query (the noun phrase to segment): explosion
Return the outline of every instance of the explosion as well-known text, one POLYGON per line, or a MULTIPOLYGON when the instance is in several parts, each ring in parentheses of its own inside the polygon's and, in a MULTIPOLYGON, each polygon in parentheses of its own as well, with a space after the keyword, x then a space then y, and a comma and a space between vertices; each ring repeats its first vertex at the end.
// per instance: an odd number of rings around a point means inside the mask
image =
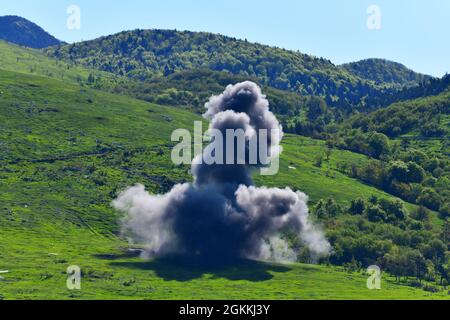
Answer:
POLYGON ((296 261, 296 252, 281 236, 285 233, 295 234, 314 256, 328 255, 330 246, 321 230, 310 222, 307 205, 308 197, 303 193, 294 191, 289 188, 282 189, 253 186, 252 170, 266 166, 270 159, 278 156, 282 150, 280 144, 283 135, 280 124, 269 108, 269 103, 257 85, 251 82, 244 82, 228 86, 222 94, 211 98, 205 106, 207 110, 204 117, 210 121, 210 130, 221 133, 226 137, 225 144, 214 138, 203 153, 194 159, 191 170, 195 182, 175 185, 169 193, 162 195, 150 195, 143 185, 137 185, 122 192, 113 203, 114 208, 126 214, 122 226, 124 231, 134 243, 142 243, 146 245, 146 256, 159 258, 175 255, 181 255, 194 258, 199 257, 206 262, 220 262, 243 258, 283 261, 296 261), (204 159, 221 152, 230 151, 224 147, 237 138, 226 133, 230 130, 239 130, 244 133, 245 145, 239 153, 239 146, 232 155, 233 161, 222 164, 210 163, 204 159), (261 138, 258 132, 273 133, 262 135, 266 139, 261 138), (258 151, 256 158, 253 151, 258 151))

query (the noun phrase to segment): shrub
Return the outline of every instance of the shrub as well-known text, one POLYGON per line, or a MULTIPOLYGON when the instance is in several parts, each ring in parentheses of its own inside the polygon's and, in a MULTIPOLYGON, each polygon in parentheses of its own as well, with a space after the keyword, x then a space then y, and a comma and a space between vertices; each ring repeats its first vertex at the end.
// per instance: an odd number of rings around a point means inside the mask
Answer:
POLYGON ((441 203, 441 199, 438 193, 434 190, 430 188, 424 188, 422 191, 421 195, 419 196, 417 200, 419 204, 423 205, 433 210, 437 211, 440 209, 441 203))
POLYGON ((441 207, 439 211, 439 215, 441 219, 445 219, 450 218, 450 203, 446 203, 441 207))
POLYGON ((432 293, 438 293, 440 291, 437 287, 430 285, 426 285, 422 288, 426 291, 432 293))
POLYGON ((387 214, 377 205, 371 205, 367 210, 367 216, 370 222, 379 222, 386 221, 387 219, 387 214))
POLYGON ((315 207, 315 212, 318 218, 328 218, 335 217, 341 214, 342 213, 342 209, 339 205, 334 199, 330 198, 326 200, 320 200, 315 207))
POLYGON ((381 133, 377 133, 375 132, 369 137, 368 141, 370 149, 370 152, 373 157, 378 158, 382 155, 385 154, 389 154, 390 150, 389 138, 385 135, 381 133))
POLYGON ((411 280, 413 281, 410 281, 408 285, 415 288, 422 288, 422 283, 420 281, 416 280, 411 280))
POLYGON ((425 171, 421 166, 414 162, 410 162, 407 164, 408 168, 408 182, 413 182, 420 183, 424 180, 426 173, 425 175, 425 171))
POLYGON ((407 214, 403 206, 403 203, 399 200, 380 199, 379 204, 381 208, 388 216, 390 220, 403 220, 405 219, 407 214))
POLYGON ((354 215, 362 215, 365 211, 366 207, 366 203, 364 199, 360 198, 354 200, 352 200, 351 203, 349 210, 350 213, 354 215))
POLYGON ((389 168, 389 175, 391 179, 400 181, 401 182, 408 182, 409 171, 408 166, 405 162, 401 161, 395 161, 390 163, 389 168))
POLYGON ((427 222, 430 221, 430 217, 431 215, 430 211, 426 208, 422 206, 420 206, 411 213, 411 217, 415 220, 423 222, 427 222))

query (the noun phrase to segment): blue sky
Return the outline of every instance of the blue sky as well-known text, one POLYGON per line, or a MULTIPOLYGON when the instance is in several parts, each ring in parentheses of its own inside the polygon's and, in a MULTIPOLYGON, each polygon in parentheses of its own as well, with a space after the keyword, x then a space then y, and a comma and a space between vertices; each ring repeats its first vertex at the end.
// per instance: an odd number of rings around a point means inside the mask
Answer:
POLYGON ((87 40, 125 30, 140 28, 167 28, 171 29, 214 32, 262 43, 299 51, 327 58, 338 64, 373 57, 384 58, 400 62, 417 71, 437 76, 441 76, 450 71, 450 1, 446 0, 247 0, 86 0, 0 0, 0 15, 14 14, 22 16, 38 24, 58 38, 67 42, 87 40), (65 11, 69 5, 78 5, 81 10, 81 30, 69 30, 66 26, 68 15, 65 11), (368 30, 366 23, 368 18, 367 9, 371 5, 377 5, 381 10, 381 30, 368 30))

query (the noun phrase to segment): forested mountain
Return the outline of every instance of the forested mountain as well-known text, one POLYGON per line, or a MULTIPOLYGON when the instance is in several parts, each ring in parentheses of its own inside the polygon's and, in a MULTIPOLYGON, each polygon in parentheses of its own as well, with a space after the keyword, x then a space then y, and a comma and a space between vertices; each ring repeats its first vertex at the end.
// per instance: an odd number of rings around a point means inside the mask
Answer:
MULTIPOLYGON (((364 130, 370 130, 384 133, 394 138, 414 130, 421 131, 432 126, 436 127, 436 117, 449 113, 449 106, 450 74, 440 79, 431 78, 418 86, 404 88, 400 90, 395 90, 370 98, 372 108, 363 111, 354 109, 351 113, 343 113, 340 109, 330 108, 322 98, 312 96, 305 100, 313 103, 303 105, 303 117, 290 118, 285 127, 291 132, 327 140, 330 132, 335 133, 340 129, 335 126, 344 120, 344 123, 355 122, 358 128, 364 130), (379 120, 378 115, 384 115, 379 120), (417 104, 421 108, 414 108, 417 104), (378 119, 377 121, 371 121, 371 119, 378 119)), ((441 128, 437 132, 442 132, 441 128)))
MULTIPOLYGON (((61 80, 35 75, 0 70, 0 113, 3 120, 0 131, 4 152, 0 160, 1 168, 0 200, 2 204, 0 219, 3 251, 0 262, 4 267, 17 273, 17 279, 1 293, 7 298, 14 296, 19 288, 23 294, 32 297, 66 297, 67 293, 58 292, 62 277, 61 266, 67 261, 80 261, 90 278, 90 284, 95 290, 82 292, 80 298, 101 297, 110 298, 128 296, 152 299, 168 297, 165 290, 137 290, 122 284, 130 277, 140 284, 150 280, 158 283, 165 275, 152 271, 152 264, 129 255, 127 243, 119 237, 118 216, 110 204, 120 190, 140 180, 153 192, 162 192, 176 183, 190 180, 187 167, 173 165, 170 160, 171 149, 170 134, 177 127, 188 128, 200 117, 180 108, 166 107, 92 89, 70 77, 61 80), (36 251, 49 266, 44 275, 36 263, 36 251), (42 290, 38 290, 48 274, 55 278, 54 282, 47 280, 42 290), (137 263, 145 263, 145 268, 128 268, 137 263), (49 255, 50 250, 57 252, 58 256, 49 255)), ((369 265, 376 264, 399 279, 406 278, 403 283, 437 293, 433 297, 446 296, 445 285, 449 279, 446 255, 448 235, 442 221, 433 213, 400 200, 370 184, 362 183, 367 168, 381 168, 380 162, 355 153, 328 146, 325 142, 287 134, 284 142, 279 175, 256 180, 259 185, 290 187, 305 191, 311 198, 311 214, 322 223, 333 248, 333 253, 322 267, 336 284, 329 285, 329 277, 321 294, 329 298, 331 291, 339 299, 346 291, 349 283, 336 280, 339 276, 332 265, 343 267, 352 276, 369 265)), ((386 273, 383 279, 391 279, 391 287, 381 294, 365 289, 361 292, 349 291, 355 296, 372 298, 385 297, 395 288, 406 291, 415 298, 426 292, 394 284, 394 279, 386 273)), ((445 162, 427 157, 422 165, 429 164, 442 178, 433 182, 445 192, 445 162)), ((221 284, 234 285, 227 277, 235 278, 244 272, 242 267, 220 270, 221 284)), ((231 294, 237 298, 265 292, 252 287, 227 290, 227 298, 231 294)), ((436 192, 428 187, 421 191, 419 201, 435 206, 436 192)), ((409 173, 415 170, 430 181, 430 175, 408 161, 405 179, 418 179, 409 173)), ((182 280, 185 297, 192 292, 198 293, 198 281, 182 280)), ((286 298, 285 282, 274 281, 270 283, 278 293, 273 296, 286 298)), ((308 269, 305 284, 325 275, 308 269)), ((392 163, 392 174, 401 175, 402 163, 392 163)), ((298 255, 298 262, 310 263, 307 250, 298 255)), ((173 291, 180 290, 179 281, 168 281, 173 291)), ((210 298, 218 298, 217 293, 210 290, 201 293, 210 298)), ((318 296, 317 290, 305 289, 305 296, 318 296)), ((216 285, 214 276, 205 280, 208 286, 216 285)), ((295 287, 286 292, 293 298, 298 291, 295 287)), ((30 62, 11 59, 17 66, 30 62)), ((164 269, 174 268, 171 263, 160 265, 164 269)), ((299 277, 288 269, 285 276, 299 277)), ((64 70, 65 64, 53 65, 64 70)), ((443 205, 442 215, 449 211, 443 205)), ((182 266, 173 272, 182 272, 182 266)), ((254 275, 254 266, 249 272, 254 275)))
POLYGON ((395 87, 416 86, 430 79, 432 77, 418 73, 417 73, 409 69, 405 66, 399 63, 383 59, 368 59, 342 65, 342 68, 363 79, 370 80, 380 85, 388 84, 395 87))
POLYGON ((449 124, 445 119, 450 117, 450 90, 448 90, 438 95, 396 103, 386 108, 381 109, 369 114, 360 114, 353 117, 346 121, 352 128, 359 128, 365 131, 375 131, 383 133, 390 137, 394 138, 412 132, 421 133, 423 137, 444 137, 449 134, 447 128, 449 124))
POLYGON ((448 74, 441 78, 430 78, 425 80, 420 84, 416 86, 409 87, 405 87, 401 89, 393 90, 384 93, 384 94, 373 97, 370 99, 371 103, 375 108, 380 107, 386 107, 394 103, 403 101, 410 100, 432 96, 438 95, 448 90, 450 86, 450 76, 448 74))
MULTIPOLYGON (((190 181, 189 168, 173 165, 170 159, 172 149, 171 134, 176 128, 191 128, 193 122, 202 119, 197 113, 211 95, 221 93, 226 85, 244 80, 254 80, 260 83, 286 132, 278 176, 255 177, 256 185, 303 190, 310 198, 311 216, 323 226, 334 252, 318 267, 307 266, 300 271, 273 272, 274 280, 254 281, 261 264, 218 271, 218 277, 201 277, 206 287, 227 287, 225 298, 262 297, 271 292, 270 298, 331 297, 386 298, 400 291, 411 297, 446 298, 450 279, 450 200, 449 185, 450 177, 449 142, 450 106, 449 77, 428 80, 421 85, 400 90, 388 85, 384 89, 324 60, 288 51, 209 34, 168 31, 142 31, 138 30, 79 44, 53 47, 45 51, 24 48, 0 41, 0 143, 3 152, 0 161, 0 226, 2 233, 0 264, 17 277, 0 295, 9 298, 21 293, 21 297, 67 298, 67 293, 60 290, 60 284, 66 282, 65 262, 79 261, 92 289, 80 292, 79 298, 141 297, 146 299, 173 298, 173 292, 179 292, 179 297, 223 298, 218 291, 199 290, 196 271, 193 278, 183 278, 191 269, 158 262, 142 262, 130 254, 128 243, 120 235, 117 215, 110 203, 127 185, 144 183, 152 194, 167 191, 175 184, 190 181), (365 290, 366 277, 360 275, 366 267, 374 264, 381 266, 387 286, 381 291, 365 290), (290 84, 289 75, 310 82, 308 86, 284 87, 276 80, 283 71, 290 84), (376 111, 359 112, 349 100, 354 98, 355 106, 377 107, 400 101, 376 111), (247 271, 252 285, 237 288, 232 279, 246 279, 247 271), (169 287, 162 287, 157 284, 183 274, 182 281, 165 281, 169 287), (287 285, 303 275, 305 286, 287 285), (324 280, 312 290, 305 284, 324 280), (357 282, 349 284, 349 277, 357 277, 357 282), (49 265, 44 274, 39 265, 49 265), (341 106, 350 108, 348 114, 342 111, 341 106), (427 293, 407 286, 425 289, 427 293)), ((298 252, 297 262, 311 263, 307 249, 298 252)), ((291 246, 299 246, 298 240, 286 235, 291 246)))
POLYGON ((325 59, 286 50, 210 33, 181 32, 169 30, 135 30, 120 33, 90 41, 53 47, 45 51, 51 56, 120 75, 125 75, 141 81, 157 76, 168 76, 180 71, 199 69, 209 69, 215 71, 225 71, 233 74, 257 79, 259 84, 273 87, 282 90, 294 91, 303 95, 314 95, 324 97, 328 105, 349 109, 356 106, 365 107, 368 103, 365 99, 382 94, 384 88, 371 81, 362 79, 325 59))
MULTIPOLYGON (((154 77, 145 81, 130 81, 121 83, 113 88, 113 92, 135 97, 141 100, 166 105, 181 107, 190 109, 198 113, 204 113, 204 104, 211 96, 216 94, 229 84, 250 80, 257 81, 257 79, 240 75, 234 75, 227 72, 214 71, 207 69, 198 69, 177 72, 166 77, 154 77)), ((304 105, 307 98, 302 96, 298 93, 280 90, 269 86, 265 86, 264 91, 270 102, 271 109, 280 116, 297 116, 304 105)))
POLYGON ((16 44, 32 48, 36 48, 39 49, 60 44, 62 42, 49 34, 37 25, 21 17, 15 16, 4 16, 0 18, 0 39, 16 44))
POLYGON ((287 124, 287 130, 299 134, 324 139, 330 147, 335 147, 366 155, 372 159, 369 164, 361 167, 341 168, 355 177, 407 201, 421 205, 435 211, 439 211, 444 218, 449 217, 450 194, 448 188, 450 177, 449 157, 450 153, 450 90, 437 95, 399 102, 373 112, 356 114, 347 119, 337 121, 323 103, 317 102, 305 106, 307 115, 306 119, 300 119, 292 125, 287 124))

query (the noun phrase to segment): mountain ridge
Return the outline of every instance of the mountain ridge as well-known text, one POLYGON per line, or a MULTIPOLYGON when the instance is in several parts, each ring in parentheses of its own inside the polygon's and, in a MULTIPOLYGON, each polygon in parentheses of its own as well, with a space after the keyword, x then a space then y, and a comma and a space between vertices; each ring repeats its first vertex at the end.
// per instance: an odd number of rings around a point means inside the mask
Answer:
POLYGON ((63 42, 51 35, 38 25, 22 17, 11 15, 0 16, 0 39, 4 40, 8 42, 36 49, 42 49, 50 46, 62 44, 63 42))
MULTIPOLYGON (((256 79, 260 85, 273 87, 280 90, 297 92, 302 95, 315 95, 324 98, 328 105, 347 110, 379 107, 370 100, 374 97, 398 90, 405 81, 399 83, 377 82, 366 76, 362 76, 332 63, 330 60, 289 50, 212 33, 156 29, 137 29, 129 31, 125 31, 91 40, 48 48, 44 51, 50 56, 88 67, 140 80, 148 80, 158 76, 165 77, 180 71, 199 69, 208 69, 256 79)), ((423 78, 411 70, 412 75, 408 85, 413 86, 419 85, 423 78)), ((394 74, 391 78, 402 79, 401 75, 394 74)), ((401 65, 391 61, 389 65, 401 65)), ((404 71, 398 67, 393 72, 397 70, 404 71)))
POLYGON ((205 68, 258 79, 259 85, 268 85, 281 90, 298 92, 303 95, 318 95, 324 97, 329 105, 350 108, 361 103, 370 92, 384 90, 380 86, 355 76, 326 59, 265 45, 251 43, 234 38, 210 33, 199 33, 188 31, 161 30, 157 29, 149 30, 136 29, 132 31, 126 31, 88 41, 52 47, 45 50, 48 55, 88 67, 123 75, 140 80, 147 80, 157 76, 167 76, 179 71, 205 68))
MULTIPOLYGON (((44 55, 43 51, 20 47, 0 41, 0 137, 3 153, 0 161, 0 214, 0 229, 5 231, 0 242, 0 266, 13 272, 13 277, 0 295, 0 299, 20 298, 73 299, 125 298, 162 299, 198 297, 211 298, 318 298, 446 298, 448 289, 439 278, 448 277, 446 252, 449 246, 444 220, 448 213, 448 153, 442 147, 447 140, 440 129, 448 125, 448 93, 418 101, 406 101, 396 106, 367 114, 361 113, 347 122, 331 112, 319 97, 303 103, 299 94, 262 89, 268 96, 273 111, 298 120, 300 124, 308 122, 314 130, 328 124, 321 140, 285 134, 279 174, 271 177, 255 177, 256 185, 300 190, 309 196, 311 215, 319 221, 333 246, 334 253, 324 266, 299 266, 287 271, 253 264, 248 269, 240 266, 222 270, 204 270, 156 261, 143 261, 131 255, 127 241, 121 238, 119 216, 110 205, 120 191, 134 183, 144 183, 151 194, 166 192, 175 184, 192 181, 188 167, 173 165, 170 159, 173 143, 169 138, 176 128, 192 128, 192 123, 202 117, 171 103, 185 101, 199 107, 213 94, 220 94, 226 85, 238 80, 230 73, 207 70, 178 71, 128 90, 124 85, 135 86, 135 81, 88 68, 76 61, 67 63, 44 55), (90 288, 75 294, 60 289, 66 279, 65 264, 79 264, 90 288), (379 265, 383 272, 383 292, 366 290, 365 266, 379 265), (292 95, 293 109, 287 108, 288 94, 292 95), (125 91, 119 95, 111 93, 117 86, 125 91), (134 91, 142 95, 136 101, 134 91), (442 218, 434 211, 439 207, 442 218), (42 265, 49 266, 43 274, 42 265), (242 281, 251 285, 239 286, 242 281)), ((421 88, 418 93, 439 93, 447 87, 447 81, 443 81, 434 88, 421 88)), ((311 262, 307 251, 300 251, 298 262, 311 262)), ((105 56, 105 62, 118 63, 113 56, 105 56)), ((293 248, 301 244, 286 235, 293 248)), ((349 91, 351 82, 338 88, 349 91)))
MULTIPOLYGON (((177 35, 186 35, 190 37, 201 37, 208 41, 212 39, 220 39, 226 43, 230 43, 234 46, 240 43, 248 44, 259 48, 271 49, 277 51, 278 55, 297 55, 297 59, 301 68, 311 71, 316 68, 326 70, 330 72, 340 69, 347 71, 350 75, 366 81, 372 81, 378 85, 407 86, 419 85, 432 77, 416 72, 397 62, 385 59, 371 58, 339 65, 335 64, 329 59, 279 47, 263 44, 216 33, 204 32, 196 32, 187 30, 153 29, 139 29, 124 31, 90 40, 71 44, 67 44, 55 38, 38 25, 22 17, 14 15, 0 16, 0 39, 16 44, 33 48, 40 49, 62 45, 78 46, 79 44, 101 42, 119 37, 123 34, 138 33, 156 33, 165 36, 166 40, 177 35)), ((268 83, 279 89, 287 89, 308 91, 308 88, 294 88, 299 84, 293 83, 293 79, 285 79, 282 71, 275 79, 269 79, 268 83), (290 83, 282 84, 286 80, 290 83)), ((236 70, 227 70, 226 66, 216 66, 210 68, 215 71, 229 71, 236 74, 236 70)), ((170 64, 165 64, 162 73, 167 74, 173 73, 175 68, 171 68, 170 64)), ((239 75, 260 75, 252 70, 239 70, 239 75)), ((142 49, 141 42, 138 48, 142 49)))
POLYGON ((389 83, 395 86, 412 86, 420 84, 432 78, 431 76, 416 72, 402 64, 401 63, 385 59, 377 58, 370 58, 341 65, 342 68, 364 79, 373 81, 378 84, 389 83))

